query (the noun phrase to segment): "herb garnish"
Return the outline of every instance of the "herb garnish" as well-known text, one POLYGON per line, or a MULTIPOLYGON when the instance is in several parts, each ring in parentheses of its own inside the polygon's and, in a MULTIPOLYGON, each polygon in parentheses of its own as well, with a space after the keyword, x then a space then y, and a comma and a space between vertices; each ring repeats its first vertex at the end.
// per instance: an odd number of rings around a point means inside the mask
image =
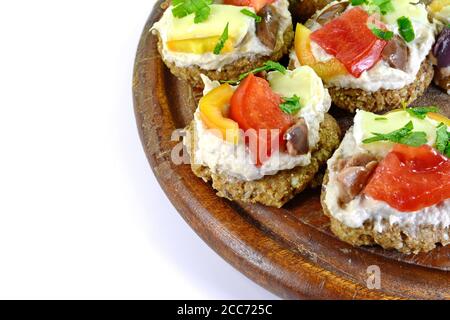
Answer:
POLYGON ((358 6, 363 4, 367 4, 369 2, 366 0, 351 0, 352 7, 353 6, 358 6))
POLYGON ((228 38, 228 28, 229 24, 227 21, 227 23, 224 30, 215 47, 213 51, 214 54, 216 55, 220 54, 220 53, 224 46, 228 38))
POLYGON ((243 9, 239 12, 243 13, 243 14, 248 16, 254 18, 257 23, 261 22, 262 18, 255 13, 247 9, 243 9))
POLYGON ((269 60, 265 62, 263 66, 259 67, 245 73, 240 74, 240 75, 237 80, 221 80, 220 82, 224 83, 228 83, 233 85, 238 83, 248 76, 251 73, 256 73, 266 71, 278 71, 283 74, 287 73, 286 72, 286 68, 284 66, 277 62, 271 61, 273 60, 269 60))
POLYGON ((436 149, 441 153, 450 158, 450 134, 447 130, 447 126, 443 123, 441 123, 437 126, 436 131, 436 149))
POLYGON ((425 119, 427 113, 432 112, 438 112, 439 110, 437 107, 433 106, 429 106, 427 107, 416 107, 408 108, 404 109, 412 116, 421 119, 425 119))
POLYGON ((290 114, 294 114, 298 112, 301 109, 300 98, 296 95, 295 94, 291 97, 283 97, 283 101, 280 105, 280 109, 281 108, 283 112, 290 114))
POLYGON ((427 138, 426 133, 422 131, 412 132, 414 127, 412 121, 409 121, 405 126, 399 129, 386 134, 376 133, 372 133, 375 137, 368 138, 361 141, 365 144, 380 141, 389 141, 417 147, 422 145, 427 142, 427 138))
POLYGON ((211 11, 210 6, 213 2, 213 0, 173 0, 172 3, 174 7, 172 10, 173 17, 181 18, 193 13, 195 14, 194 23, 199 23, 205 21, 208 17, 211 11))
POLYGON ((263 66, 254 69, 248 72, 244 73, 239 76, 238 81, 242 80, 251 73, 256 73, 264 71, 271 71, 275 70, 280 72, 283 74, 287 73, 286 72, 286 68, 282 65, 280 63, 269 60, 265 62, 263 66))
POLYGON ((414 40, 415 38, 415 34, 411 20, 407 17, 403 16, 399 18, 398 17, 397 21, 399 32, 402 37, 406 42, 410 42, 414 40))
POLYGON ((278 71, 283 74, 287 73, 286 72, 286 68, 282 65, 279 63, 270 60, 265 62, 263 66, 259 67, 245 73, 241 74, 240 75, 237 80, 221 80, 222 83, 236 84, 243 80, 246 77, 251 73, 256 73, 264 71, 278 71))
POLYGON ((388 118, 384 117, 377 117, 373 120, 379 121, 384 120, 388 120, 388 118))
POLYGON ((392 38, 394 34, 392 31, 386 30, 382 30, 376 27, 372 27, 371 30, 374 35, 378 38, 384 40, 388 40, 392 39, 392 38))

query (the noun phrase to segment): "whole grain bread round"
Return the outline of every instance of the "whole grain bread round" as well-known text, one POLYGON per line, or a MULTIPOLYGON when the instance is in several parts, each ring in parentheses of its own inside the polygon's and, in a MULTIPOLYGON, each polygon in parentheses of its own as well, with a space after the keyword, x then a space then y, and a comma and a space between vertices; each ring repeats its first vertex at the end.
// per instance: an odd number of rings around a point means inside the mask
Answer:
POLYGON ((340 143, 340 129, 336 121, 332 116, 325 114, 325 118, 321 125, 319 132, 320 138, 317 149, 312 152, 310 165, 305 166, 301 166, 288 170, 281 171, 274 175, 268 175, 258 180, 250 181, 244 181, 233 178, 226 175, 213 173, 205 166, 195 164, 192 160, 194 155, 195 135, 193 131, 193 124, 189 127, 191 139, 191 148, 190 152, 191 162, 191 167, 194 174, 206 181, 211 181, 214 189, 217 190, 217 195, 228 199, 252 203, 260 203, 269 206, 280 207, 310 185, 317 185, 316 177, 320 169, 340 143))
POLYGON ((432 250, 440 243, 444 245, 450 244, 449 231, 449 227, 430 225, 419 225, 413 234, 395 224, 391 224, 385 219, 381 220, 382 232, 375 231, 375 224, 373 220, 367 220, 361 227, 353 228, 346 225, 334 217, 327 206, 325 201, 326 191, 326 185, 328 182, 328 169, 324 177, 321 196, 321 202, 324 213, 330 218, 330 227, 332 232, 341 240, 354 246, 358 246, 379 245, 385 249, 395 249, 406 254, 425 252, 432 250))
POLYGON ((242 57, 223 67, 219 70, 206 70, 197 66, 181 67, 178 66, 173 62, 166 60, 162 51, 163 45, 161 37, 158 34, 158 50, 162 59, 166 65, 174 75, 183 80, 188 81, 191 85, 199 87, 203 85, 200 74, 205 74, 210 80, 230 80, 237 79, 239 75, 261 66, 268 60, 278 61, 286 54, 287 54, 294 38, 294 33, 292 23, 285 31, 282 38, 277 39, 274 49, 271 55, 258 55, 251 58, 247 57, 242 57))
POLYGON ((431 59, 427 58, 422 63, 414 82, 400 89, 391 90, 381 89, 373 92, 365 91, 361 89, 333 87, 328 88, 330 94, 333 102, 336 106, 351 112, 355 112, 356 109, 360 109, 372 112, 378 112, 387 111, 399 108, 404 101, 409 105, 411 103, 423 94, 430 84, 433 78, 434 72, 431 59))

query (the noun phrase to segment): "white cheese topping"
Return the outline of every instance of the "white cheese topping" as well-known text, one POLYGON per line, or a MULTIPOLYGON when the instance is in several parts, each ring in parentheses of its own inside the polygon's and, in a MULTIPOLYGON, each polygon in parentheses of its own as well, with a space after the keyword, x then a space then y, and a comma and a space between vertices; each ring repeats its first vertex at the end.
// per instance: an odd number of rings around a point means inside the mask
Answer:
MULTIPOLYGON (((408 44, 410 54, 406 71, 404 71, 390 67, 385 61, 381 60, 370 69, 362 73, 358 79, 350 74, 337 76, 327 82, 326 86, 335 86, 343 88, 353 88, 360 89, 371 92, 381 89, 400 89, 413 82, 415 79, 422 63, 431 50, 435 37, 435 26, 427 21, 423 19, 421 15, 417 15, 417 17, 411 15, 410 19, 413 25, 416 37, 413 41, 408 44)), ((311 40, 311 50, 317 61, 326 61, 333 57, 325 52, 317 43, 311 40)), ((395 34, 399 34, 397 23, 390 24, 383 20, 389 30, 393 31, 395 34)), ((424 13, 426 18, 426 10, 424 4, 414 5, 414 12, 419 9, 419 13, 424 13)), ((296 55, 291 53, 291 58, 293 58, 296 66, 300 65, 296 55)), ((312 30, 314 31, 322 26, 313 23, 312 30)), ((335 3, 335 1, 323 9, 324 10, 335 3)), ((389 16, 387 20, 395 20, 389 16)), ((354 8, 350 5, 347 10, 354 8)), ((399 2, 405 0, 395 0, 399 2)))
MULTIPOLYGON (((299 166, 305 166, 311 163, 311 152, 304 155, 292 156, 284 152, 274 152, 269 159, 260 166, 255 165, 244 142, 240 139, 239 143, 236 145, 229 143, 218 137, 205 126, 200 117, 198 108, 194 115, 194 120, 195 126, 194 130, 197 138, 194 163, 201 165, 206 166, 213 172, 223 174, 241 180, 247 181, 260 179, 266 175, 272 175, 281 170, 287 170, 299 166)), ((324 114, 328 111, 331 104, 331 99, 326 89, 324 89, 319 78, 314 74, 320 84, 318 88, 314 83, 311 87, 315 90, 315 94, 312 98, 305 101, 305 105, 301 108, 297 115, 299 117, 303 117, 308 127, 308 140, 311 148, 316 146, 319 140, 319 128, 324 118, 324 114)), ((202 76, 205 85, 204 90, 204 95, 214 88, 220 85, 218 81, 210 81, 207 77, 202 76)), ((314 72, 308 67, 301 67, 300 69, 292 71, 287 70, 287 75, 291 76, 297 72, 306 76, 307 72, 314 72)), ((276 78, 276 74, 269 74, 268 78, 276 78)), ((185 144, 188 144, 189 137, 185 140, 185 144)))
MULTIPOLYGON (((429 225, 447 227, 450 225, 450 198, 444 201, 435 205, 412 212, 401 212, 390 206, 385 202, 374 199, 369 196, 360 194, 356 197, 344 207, 339 206, 338 202, 339 190, 339 186, 337 180, 337 173, 334 169, 338 159, 347 158, 359 153, 369 152, 378 156, 386 154, 386 150, 382 152, 378 149, 369 151, 362 145, 361 140, 363 135, 358 127, 361 127, 361 118, 355 117, 355 125, 346 134, 340 146, 327 163, 329 171, 329 180, 325 187, 326 193, 325 202, 331 214, 342 223, 352 228, 362 227, 365 221, 373 221, 377 232, 382 232, 382 221, 386 221, 391 225, 397 225, 405 229, 412 233, 418 225, 429 225)), ((389 150, 389 144, 385 144, 385 149, 389 150)))
MULTIPOLYGON (((233 51, 216 55, 211 52, 199 54, 170 51, 166 44, 169 39, 169 32, 175 20, 171 11, 172 7, 169 7, 164 13, 161 19, 152 26, 151 31, 158 32, 163 42, 162 53, 164 58, 168 61, 174 63, 179 67, 197 66, 206 70, 218 70, 238 59, 245 57, 250 59, 259 56, 266 56, 271 54, 272 50, 266 47, 255 34, 255 20, 239 12, 245 19, 247 23, 245 30, 245 37, 239 40, 233 51)), ((287 0, 276 0, 272 5, 280 16, 280 23, 278 31, 277 38, 282 38, 286 29, 292 25, 292 21, 290 13, 288 9, 289 4, 287 0)), ((239 10, 247 7, 238 7, 239 10)), ((246 8, 252 10, 252 8, 246 8)))

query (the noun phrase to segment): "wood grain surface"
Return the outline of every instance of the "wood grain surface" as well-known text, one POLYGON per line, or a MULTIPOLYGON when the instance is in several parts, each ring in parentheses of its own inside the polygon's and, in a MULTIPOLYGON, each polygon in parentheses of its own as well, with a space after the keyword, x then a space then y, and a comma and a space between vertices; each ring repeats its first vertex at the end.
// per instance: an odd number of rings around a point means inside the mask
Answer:
MULTIPOLYGON (((185 220, 205 242, 227 261, 248 277, 283 298, 360 299, 450 299, 450 246, 437 248, 429 253, 414 255, 407 255, 374 247, 355 248, 341 241, 330 232, 328 218, 323 215, 319 200, 320 189, 306 191, 279 209, 233 202, 217 197, 213 189, 192 173, 188 164, 174 164, 170 156, 180 145, 178 140, 172 137, 173 130, 183 128, 192 118, 200 93, 192 89, 188 84, 173 77, 162 62, 156 48, 156 38, 149 30, 153 23, 158 20, 163 11, 158 2, 151 14, 143 31, 136 58, 133 83, 135 114, 145 152, 157 179, 170 200, 185 220), (375 264, 381 269, 381 289, 367 289, 367 267, 375 264)), ((414 103, 418 105, 437 104, 450 116, 450 97, 432 86, 425 96, 414 103)), ((332 107, 332 112, 344 130, 351 124, 352 115, 332 107)))

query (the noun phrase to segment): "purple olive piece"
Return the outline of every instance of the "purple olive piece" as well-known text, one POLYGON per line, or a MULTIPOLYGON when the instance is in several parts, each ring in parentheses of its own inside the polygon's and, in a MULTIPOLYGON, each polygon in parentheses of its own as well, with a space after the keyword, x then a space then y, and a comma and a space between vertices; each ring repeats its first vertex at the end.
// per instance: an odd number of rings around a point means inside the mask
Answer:
POLYGON ((437 59, 439 68, 444 68, 450 66, 450 28, 446 26, 439 35, 433 49, 433 53, 434 55, 437 59))

